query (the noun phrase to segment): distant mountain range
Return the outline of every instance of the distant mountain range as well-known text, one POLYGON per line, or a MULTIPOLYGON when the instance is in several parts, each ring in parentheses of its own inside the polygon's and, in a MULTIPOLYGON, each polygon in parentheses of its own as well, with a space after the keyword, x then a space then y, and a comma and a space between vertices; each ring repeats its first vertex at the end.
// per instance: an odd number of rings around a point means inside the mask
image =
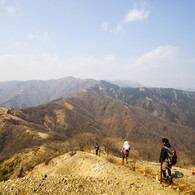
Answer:
POLYGON ((124 80, 120 80, 110 81, 108 80, 107 82, 117 85, 123 88, 136 88, 143 87, 145 86, 139 83, 134 81, 124 80))
MULTIPOLYGON (((40 81, 42 80, 22 81, 16 81, 0 82, 0 107, 8 106, 18 108, 24 108, 32 106, 38 106, 54 100, 62 97, 66 97, 72 93, 78 90, 87 88, 95 85, 96 84, 100 83, 100 81, 98 81, 91 79, 79 79, 71 77, 66 77, 66 78, 54 80, 40 81)), ((139 87, 143 85, 130 81, 121 81, 117 80, 119 81, 112 81, 119 86, 124 87, 139 87)))
POLYGON ((8 106, 18 108, 24 108, 34 106, 38 106, 54 100, 63 97, 65 97, 77 90, 85 88, 92 86, 97 83, 99 82, 97 81, 88 79, 86 80, 77 79, 72 77, 62 78, 64 79, 53 80, 43 81, 39 80, 25 81, 16 81, 4 82, 0 83, 0 106, 3 107, 8 106))
POLYGON ((182 88, 178 88, 178 90, 187 91, 191 92, 195 92, 195 89, 189 88, 184 89, 182 88))
POLYGON ((174 122, 181 125, 185 125, 189 127, 195 128, 195 92, 190 92, 179 90, 174 89, 158 88, 148 88, 144 87, 140 84, 130 81, 98 81, 90 79, 78 79, 71 77, 56 80, 40 81, 24 81, 26 82, 18 81, 6 82, 0 83, 0 107, 8 107, 23 108, 42 105, 48 102, 60 100, 66 97, 71 96, 79 91, 87 90, 88 91, 94 91, 101 95, 106 95, 116 99, 122 100, 130 105, 143 108, 154 115, 165 119, 171 122, 174 122))

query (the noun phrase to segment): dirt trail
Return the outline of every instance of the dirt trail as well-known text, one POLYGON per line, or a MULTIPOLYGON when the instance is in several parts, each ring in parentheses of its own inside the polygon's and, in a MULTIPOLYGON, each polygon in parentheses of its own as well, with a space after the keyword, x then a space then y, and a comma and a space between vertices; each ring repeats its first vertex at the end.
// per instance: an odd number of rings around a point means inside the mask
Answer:
POLYGON ((34 168, 26 177, 8 181, 0 183, 0 194, 70 194, 115 194, 113 195, 123 194, 127 195, 128 194, 160 194, 158 195, 165 194, 180 194, 179 190, 174 190, 169 186, 166 187, 159 184, 160 183, 153 178, 145 176, 141 173, 130 170, 130 168, 125 166, 114 164, 103 158, 100 158, 92 154, 87 153, 78 151, 73 155, 71 157, 71 153, 68 153, 53 159, 46 165, 45 163, 39 165, 34 168))

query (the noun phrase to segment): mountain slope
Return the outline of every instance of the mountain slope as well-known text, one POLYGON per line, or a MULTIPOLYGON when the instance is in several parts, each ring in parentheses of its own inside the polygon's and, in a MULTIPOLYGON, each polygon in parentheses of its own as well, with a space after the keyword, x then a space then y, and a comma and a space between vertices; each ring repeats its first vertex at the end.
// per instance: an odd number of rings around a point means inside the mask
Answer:
POLYGON ((33 106, 38 106, 62 97, 68 96, 70 94, 78 90, 88 87, 92 86, 97 83, 97 81, 90 79, 83 80, 74 78, 72 77, 66 77, 66 78, 55 80, 41 81, 37 80, 29 81, 18 81, 4 82, 0 83, 0 106, 3 107, 8 107, 23 108, 33 106))
POLYGON ((113 98, 121 100, 133 106, 139 107, 143 108, 155 116, 161 117, 171 122, 191 127, 195 129, 195 92, 189 92, 172 89, 154 88, 120 88, 119 86, 103 81, 90 89, 102 95, 108 95, 113 98))
POLYGON ((74 98, 73 97, 68 99, 69 103, 73 105, 82 105, 86 111, 92 114, 105 128, 108 132, 110 137, 119 137, 123 139, 127 139, 136 146, 139 150, 140 154, 143 153, 141 157, 150 158, 153 160, 158 156, 158 151, 151 151, 151 148, 159 148, 160 151, 162 137, 168 137, 173 145, 182 153, 189 155, 189 161, 194 160, 194 155, 191 155, 191 152, 194 153, 195 143, 194 141, 195 137, 194 130, 190 128, 172 123, 159 118, 152 115, 143 109, 134 107, 127 104, 121 101, 112 99, 113 98, 103 96, 99 96, 93 92, 89 93, 81 92, 80 95, 74 98))
POLYGON ((35 107, 23 109, 24 110, 9 108, 1 108, 0 111, 0 161, 11 156, 16 153, 23 149, 30 148, 34 146, 39 146, 45 143, 48 143, 52 141, 58 142, 62 142, 75 135, 86 132, 94 133, 99 135, 104 134, 104 132, 100 133, 102 129, 101 124, 96 121, 92 116, 81 109, 79 110, 72 108, 66 101, 61 103, 50 103, 45 105, 41 107, 35 107))
MULTIPOLYGON (((180 194, 179 187, 177 191, 176 191, 163 185, 161 185, 155 180, 151 178, 145 176, 138 172, 131 171, 128 167, 123 166, 114 164, 104 159, 98 157, 91 154, 77 151, 75 155, 71 156, 68 153, 51 160, 48 165, 42 164, 38 165, 29 175, 23 178, 18 179, 0 183, 0 192, 5 193, 11 193, 11 186, 16 186, 14 189, 15 193, 42 193, 65 194, 122 194, 120 193, 128 194, 180 194), (47 177, 43 176, 47 175, 47 177)), ((187 187, 185 188, 181 190, 183 191, 187 190, 187 187)))

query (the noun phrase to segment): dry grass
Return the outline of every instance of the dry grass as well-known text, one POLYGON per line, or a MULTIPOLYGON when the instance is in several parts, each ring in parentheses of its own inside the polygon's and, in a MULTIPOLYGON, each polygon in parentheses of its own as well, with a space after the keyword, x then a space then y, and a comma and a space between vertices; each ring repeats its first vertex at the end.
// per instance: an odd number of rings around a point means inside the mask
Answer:
MULTIPOLYGON (((156 179, 156 178, 160 179, 160 164, 147 161, 137 161, 129 160, 131 161, 127 164, 124 164, 124 166, 129 168, 130 170, 141 173, 146 176, 151 178, 156 179)), ((186 178, 188 177, 185 177, 181 178, 173 178, 173 182, 170 186, 170 187, 179 192, 186 194, 194 195, 195 193, 195 185, 194 181, 191 181, 186 178)), ((117 165, 122 165, 122 161, 121 158, 114 157, 110 155, 106 158, 109 162, 111 158, 112 163, 119 164, 117 165)), ((191 169, 192 171, 192 168, 184 169, 186 168, 179 168, 175 167, 178 169, 182 172, 187 174, 188 172, 188 175, 191 169)), ((165 186, 169 186, 169 184, 164 184, 164 183, 161 185, 165 186)), ((173 169, 172 171, 172 173, 175 168, 171 168, 173 169)), ((101 156, 104 158, 105 158, 105 156, 101 156)), ((160 186, 160 183, 159 184, 160 186)))
POLYGON ((113 156, 107 156, 106 159, 107 160, 112 163, 116 164, 117 162, 113 156))

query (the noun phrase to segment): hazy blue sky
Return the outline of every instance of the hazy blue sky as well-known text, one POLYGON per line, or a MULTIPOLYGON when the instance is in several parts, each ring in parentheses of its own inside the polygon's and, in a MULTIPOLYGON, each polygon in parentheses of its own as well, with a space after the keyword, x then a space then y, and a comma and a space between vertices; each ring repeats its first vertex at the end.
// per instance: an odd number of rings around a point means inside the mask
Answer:
POLYGON ((195 0, 84 0, 0 0, 0 81, 41 79, 42 80, 64 78, 62 77, 71 76, 79 78, 88 78, 112 80, 132 80, 152 87, 195 88, 195 0))

